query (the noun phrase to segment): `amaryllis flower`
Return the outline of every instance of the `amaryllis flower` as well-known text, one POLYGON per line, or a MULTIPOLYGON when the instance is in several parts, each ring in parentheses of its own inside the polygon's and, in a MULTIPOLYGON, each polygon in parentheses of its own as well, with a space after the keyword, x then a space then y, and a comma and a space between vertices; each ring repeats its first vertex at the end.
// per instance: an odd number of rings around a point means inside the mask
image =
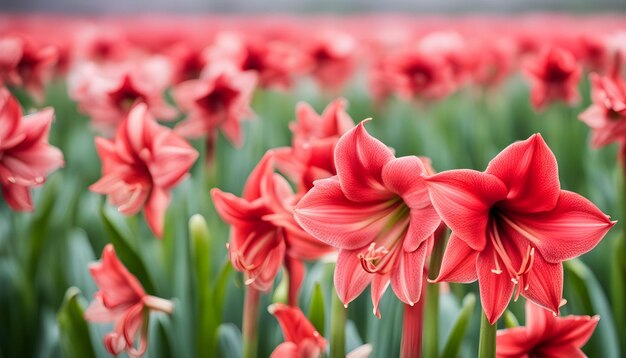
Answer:
POLYGON ((52 46, 41 46, 30 39, 25 37, 8 36, 0 39, 0 85, 19 86, 23 87, 38 101, 42 101, 44 96, 44 86, 51 79, 58 56, 58 51, 52 46))
POLYGON ((293 307, 278 303, 268 306, 268 311, 276 317, 281 327, 284 337, 285 342, 278 345, 271 355, 271 358, 289 358, 293 357, 308 358, 317 358, 325 350, 327 343, 326 339, 320 335, 312 324, 298 307, 293 307))
POLYGON ((498 358, 537 357, 586 357, 581 349, 591 337, 600 318, 599 316, 576 316, 556 317, 550 312, 528 301, 526 301, 526 326, 507 329, 498 331, 496 341, 496 354, 498 358))
POLYGON ((585 123, 592 129, 591 145, 597 148, 601 147, 613 142, 619 141, 626 137, 626 82, 619 75, 619 70, 615 75, 609 76, 604 76, 596 74, 591 74, 592 92, 593 104, 578 117, 585 123))
POLYGON ((284 41, 272 40, 263 38, 249 37, 234 33, 227 32, 218 34, 215 43, 207 49, 207 62, 212 63, 224 61, 232 63, 242 71, 252 71, 257 74, 259 85, 265 88, 287 89, 292 85, 293 75, 297 73, 302 64, 303 59, 296 53, 295 47, 284 41))
POLYGON ((321 87, 336 91, 344 85, 353 73, 356 67, 356 62, 357 44, 354 38, 350 35, 346 33, 338 31, 327 31, 318 34, 309 40, 302 50, 305 57, 304 66, 308 67, 315 80, 319 83, 321 87))
POLYGON ((166 58, 152 57, 121 63, 99 65, 95 63, 81 63, 74 68, 68 77, 70 96, 77 101, 81 111, 91 117, 94 127, 105 135, 113 133, 118 125, 126 117, 133 106, 138 103, 144 103, 153 116, 162 120, 172 120, 178 115, 177 110, 168 104, 163 97, 165 90, 170 82, 170 66, 166 58))
POLYGON ((424 262, 427 254, 428 243, 441 221, 430 201, 425 183, 426 169, 421 159, 414 156, 395 158, 393 152, 381 142, 369 135, 362 121, 358 126, 344 134, 337 144, 335 151, 336 176, 316 181, 313 188, 303 197, 296 207, 295 216, 304 229, 316 238, 340 250, 333 279, 339 297, 346 305, 354 299, 371 283, 371 289, 374 312, 378 315, 378 303, 390 282, 396 297, 410 306, 420 300, 424 262))
POLYGON ((250 108, 251 99, 256 83, 256 75, 250 71, 241 72, 231 64, 219 63, 207 67, 203 72, 200 79, 187 81, 176 86, 174 92, 174 98, 183 112, 187 113, 187 118, 176 126, 176 131, 182 135, 192 138, 207 136, 210 142, 220 129, 234 145, 242 145, 242 136, 240 122, 253 114, 250 108))
POLYGON ((52 107, 23 117, 21 107, 17 101, 6 88, 0 88, 0 185, 4 198, 9 206, 14 210, 23 211, 33 211, 33 206, 29 189, 42 185, 49 174, 64 165, 63 155, 60 150, 49 144, 48 139, 54 113, 52 107))
POLYGON ((214 203, 218 213, 231 227, 230 239, 228 247, 231 262, 236 270, 244 273, 245 283, 261 291, 269 291, 279 270, 284 264, 290 275, 290 303, 295 303, 296 295, 304 273, 304 267, 301 260, 314 260, 332 251, 332 248, 308 235, 295 221, 293 214, 293 207, 297 200, 288 182, 281 176, 274 172, 274 161, 273 154, 270 150, 262 159, 249 176, 241 198, 217 189, 211 191, 214 203))
POLYGON ((531 101, 536 110, 541 110, 549 103, 557 100, 561 100, 570 105, 572 105, 579 101, 578 85, 581 74, 581 66, 572 53, 564 49, 557 47, 549 47, 525 64, 524 69, 525 74, 529 78, 532 85, 531 94, 531 101))
POLYGON ((146 104, 138 104, 130 112, 128 116, 120 125, 113 140, 96 137, 96 147, 103 164, 103 177, 89 188, 94 192, 108 195, 110 201, 123 215, 133 215, 143 209, 146 220, 153 233, 158 237, 162 235, 165 212, 169 203, 171 189, 185 179, 198 154, 185 140, 166 127, 159 125, 149 113, 146 104))
POLYGON ((478 279, 483 309, 490 323, 496 322, 507 306, 513 294, 516 299, 521 295, 558 315, 562 299, 563 275, 562 261, 577 257, 591 250, 604 236, 614 223, 592 203, 580 195, 560 189, 556 159, 540 135, 536 134, 526 140, 515 143, 506 148, 490 162, 485 172, 470 170, 453 170, 440 173, 428 178, 427 183, 433 205, 452 232, 444 255, 440 273, 436 281, 455 282, 471 282, 478 279))
POLYGON ((149 295, 145 292, 140 282, 124 266, 116 256, 113 245, 109 244, 103 250, 101 262, 93 263, 89 268, 92 276, 99 290, 95 295, 94 300, 85 312, 85 319, 92 322, 101 323, 114 323, 113 331, 106 334, 103 341, 106 349, 110 354, 116 355, 126 352, 132 357, 137 357, 143 355, 147 349, 148 323, 149 315, 152 310, 171 314, 174 307, 172 301, 149 295), (140 344, 135 348, 135 342, 138 338, 140 344))
POLYGON ((340 137, 354 126, 353 120, 345 111, 347 103, 344 99, 337 99, 328 105, 321 115, 317 114, 311 106, 305 103, 300 103, 296 110, 296 121, 291 123, 290 128, 293 134, 292 146, 274 150, 276 157, 277 167, 298 185, 298 193, 305 194, 313 185, 314 180, 331 177, 336 174, 334 155, 335 146, 340 137))

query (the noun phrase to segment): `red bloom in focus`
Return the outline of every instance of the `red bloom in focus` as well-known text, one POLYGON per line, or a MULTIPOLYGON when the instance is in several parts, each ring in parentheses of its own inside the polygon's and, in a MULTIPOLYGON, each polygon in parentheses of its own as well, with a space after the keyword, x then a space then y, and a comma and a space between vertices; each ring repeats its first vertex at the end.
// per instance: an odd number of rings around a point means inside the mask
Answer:
POLYGON ((29 189, 43 184, 47 175, 64 165, 63 156, 60 150, 52 146, 48 142, 49 133, 54 115, 53 109, 49 108, 23 117, 21 108, 19 104, 6 88, 0 88, 0 185, 4 197, 7 203, 13 210, 24 211, 32 211, 33 207, 29 189))
POLYGON ((192 138, 207 136, 212 142, 220 128, 228 139, 236 145, 241 145, 242 139, 240 124, 241 120, 253 114, 250 108, 251 99, 256 83, 256 75, 250 71, 242 72, 231 65, 224 63, 220 63, 207 67, 203 72, 200 79, 187 81, 175 86, 174 97, 183 112, 187 113, 186 119, 176 126, 176 131, 182 135, 192 138))
POLYGON ((0 85, 18 86, 22 86, 38 101, 42 101, 44 96, 44 86, 50 79, 54 71, 54 67, 58 58, 58 52, 53 46, 40 46, 36 44, 30 39, 18 37, 5 37, 0 39, 0 85))
POLYGON ((316 181, 313 188, 303 197, 296 207, 295 216, 304 229, 316 238, 340 250, 335 270, 334 281, 338 296, 346 305, 354 299, 371 283, 374 313, 378 315, 378 303, 390 282, 396 297, 410 306, 420 300, 424 262, 428 251, 428 239, 432 237, 441 221, 430 201, 424 178, 428 175, 426 167, 420 158, 413 156, 395 158, 391 149, 368 134, 362 121, 359 125, 342 136, 335 149, 335 162, 338 176, 316 181))
POLYGON ((589 126, 593 131, 591 142, 594 147, 598 148, 613 142, 619 141, 626 137, 626 83, 618 74, 613 76, 603 76, 593 73, 591 76, 593 104, 578 117, 589 126))
POLYGON ((132 357, 142 356, 147 348, 148 321, 150 310, 154 310, 170 314, 174 307, 171 301, 156 297, 147 295, 137 278, 130 273, 118 259, 112 245, 108 244, 103 251, 101 262, 95 263, 90 266, 90 272, 99 289, 95 295, 94 300, 84 313, 85 319, 92 322, 105 323, 114 322, 114 331, 106 334, 104 338, 104 344, 107 351, 111 354, 116 355, 126 352, 132 357), (139 347, 133 346, 138 335, 139 337, 139 347))
POLYGON ((574 316, 558 317, 527 300, 526 305, 526 326, 497 331, 496 346, 496 354, 498 358, 537 357, 586 357, 581 349, 592 335, 599 320, 599 316, 574 316))
POLYGON ((292 147, 279 148, 275 150, 277 166, 284 173, 294 182, 298 184, 298 192, 303 195, 313 186, 313 181, 330 177, 336 174, 334 155, 335 146, 340 137, 354 126, 353 119, 345 112, 346 104, 345 99, 337 99, 328 105, 322 114, 318 115, 312 107, 305 103, 300 103, 296 110, 297 121, 291 123, 290 128, 293 134, 292 147))
POLYGON ((558 315, 562 298, 563 274, 562 262, 588 252, 599 242, 614 223, 594 205, 580 195, 560 189, 556 159, 540 135, 536 134, 526 140, 510 145, 491 161, 485 172, 469 170, 454 170, 440 173, 427 179, 427 184, 433 204, 452 233, 445 252, 440 273, 436 281, 455 282, 471 282, 478 279, 483 310, 492 325, 501 316, 516 288, 515 299, 521 295, 558 315))
POLYGON ((176 109, 167 104, 163 97, 164 92, 170 81, 170 70, 168 62, 164 58, 155 57, 127 63, 103 65, 98 65, 94 63, 84 63, 77 66, 70 75, 68 79, 71 97, 78 102, 80 110, 91 117, 94 127, 105 134, 114 132, 118 124, 126 117, 133 106, 138 103, 144 103, 154 118, 165 120, 173 120, 178 113, 176 109))
POLYGON ((245 283, 261 291, 269 291, 279 270, 284 263, 290 274, 290 303, 295 304, 298 289, 304 274, 304 267, 300 260, 315 260, 332 251, 332 248, 308 235, 295 221, 293 214, 293 207, 297 200, 288 182, 281 176, 274 172, 274 163, 273 152, 269 151, 262 159, 249 176, 241 198, 217 189, 212 189, 211 193, 218 213, 231 227, 230 241, 228 245, 230 259, 235 269, 245 274, 245 283))
POLYGON ((556 100, 562 100, 570 105, 574 104, 579 101, 578 84, 581 74, 581 67, 573 54, 564 49, 556 47, 550 47, 542 52, 535 58, 527 63, 524 68, 525 73, 532 83, 531 101, 536 110, 542 110, 549 103, 556 100))
POLYGON ((143 208, 146 220, 152 231, 158 238, 162 235, 165 212, 169 203, 171 189, 183 180, 199 154, 188 143, 168 128, 159 125, 148 112, 145 104, 138 104, 130 112, 128 116, 120 125, 113 140, 96 137, 96 147, 103 164, 103 176, 99 181, 90 186, 91 191, 108 195, 110 202, 117 207, 120 212, 126 215, 133 215, 143 208))
POLYGON ((279 323, 283 332, 285 342, 278 345, 271 355, 271 358, 289 358, 293 357, 306 358, 317 358, 326 348, 327 342, 316 330, 312 324, 298 307, 293 307, 278 303, 268 306, 268 311, 275 316, 279 323))

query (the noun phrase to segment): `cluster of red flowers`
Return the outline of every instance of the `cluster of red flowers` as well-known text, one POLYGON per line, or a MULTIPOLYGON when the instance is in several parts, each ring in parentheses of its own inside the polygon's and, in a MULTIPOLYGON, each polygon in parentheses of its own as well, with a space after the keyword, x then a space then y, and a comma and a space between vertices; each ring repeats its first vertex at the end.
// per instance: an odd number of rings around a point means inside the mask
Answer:
MULTIPOLYGON (((242 143, 241 121, 253 115, 250 105, 255 87, 289 89, 297 79, 308 75, 326 90, 339 91, 353 75, 366 73, 374 100, 382 101, 394 94, 408 100, 438 100, 468 85, 493 86, 519 68, 532 84, 531 102, 539 110, 555 99, 572 104, 579 100, 578 87, 584 68, 592 70, 593 105, 580 116, 593 130, 593 146, 626 141, 626 84, 621 75, 621 59, 626 53, 626 37, 616 32, 618 22, 611 18, 580 21, 566 18, 549 18, 558 30, 536 33, 535 23, 547 19, 529 18, 507 27, 507 19, 468 19, 451 28, 435 18, 416 24, 405 18, 348 19, 339 25, 325 19, 256 21, 237 19, 214 21, 163 20, 139 21, 135 27, 125 29, 118 20, 91 22, 44 19, 35 23, 9 17, 0 28, 0 79, 6 87, 22 86, 36 99, 41 99, 45 83, 55 74, 67 73, 69 93, 97 131, 96 146, 102 162, 102 178, 89 188, 103 195, 126 216, 142 211, 152 232, 160 238, 172 188, 185 179, 199 154, 184 138, 205 137, 209 154, 219 130, 236 146, 242 143), (181 111, 185 118, 170 127, 156 122, 176 120, 181 111), (170 87, 175 108, 164 98, 170 87), (320 24, 329 25, 324 31, 309 31, 320 24)), ((586 198, 560 188, 556 159, 539 133, 509 146, 495 157, 484 172, 464 169, 435 173, 428 158, 414 156, 396 157, 393 150, 366 132, 364 120, 357 125, 346 112, 346 100, 332 102, 320 116, 305 102, 297 107, 291 147, 270 149, 249 176, 241 197, 212 188, 211 194, 218 213, 232 228, 227 252, 234 268, 243 273, 249 289, 268 292, 283 265, 289 276, 289 306, 275 305, 270 308, 283 328, 287 342, 278 347, 274 356, 318 356, 327 344, 298 309, 298 290, 305 274, 304 262, 336 255, 334 282, 339 297, 346 306, 370 285, 374 313, 380 317, 378 304, 389 284, 397 298, 410 307, 421 302, 426 278, 426 263, 434 244, 451 230, 437 282, 478 282, 483 309, 489 322, 495 324, 513 298, 524 296, 530 303, 527 332, 503 332, 498 338, 502 356, 517 355, 523 336, 528 346, 579 353, 598 319, 553 319, 546 311, 558 316, 563 300, 563 262, 592 250, 615 223, 586 198), (585 333, 565 340, 580 322, 585 333)), ((53 111, 45 110, 23 117, 20 106, 5 87, 0 92, 0 184, 7 203, 16 210, 32 210, 29 188, 42 184, 47 174, 63 165, 62 153, 47 143, 53 111)), ((172 312, 172 303, 149 295, 117 259, 111 246, 105 248, 102 263, 91 268, 100 290, 86 317, 92 321, 115 321, 115 330, 104 338, 108 352, 141 355, 146 349, 148 311, 172 312)), ((355 356, 368 353, 364 347, 355 356)))

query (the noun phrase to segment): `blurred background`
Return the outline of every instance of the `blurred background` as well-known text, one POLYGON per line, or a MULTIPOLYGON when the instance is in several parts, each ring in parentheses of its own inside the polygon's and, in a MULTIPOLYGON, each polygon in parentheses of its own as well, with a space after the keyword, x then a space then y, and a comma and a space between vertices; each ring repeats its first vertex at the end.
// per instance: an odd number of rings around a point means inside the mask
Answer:
POLYGON ((490 0, 476 0, 472 1, 462 0, 391 0, 387 1, 371 0, 305 0, 301 1, 285 0, 137 0, 130 1, 126 0, 91 1, 79 0, 0 0, 0 10, 5 11, 27 12, 32 11, 99 14, 104 13, 143 13, 148 12, 193 13, 198 11, 215 12, 257 13, 262 12, 290 12, 313 13, 337 12, 342 13, 365 12, 383 12, 448 13, 465 13, 469 12, 492 13, 508 13, 544 11, 574 12, 578 13, 622 11, 626 10, 626 0, 516 0, 512 1, 490 0))

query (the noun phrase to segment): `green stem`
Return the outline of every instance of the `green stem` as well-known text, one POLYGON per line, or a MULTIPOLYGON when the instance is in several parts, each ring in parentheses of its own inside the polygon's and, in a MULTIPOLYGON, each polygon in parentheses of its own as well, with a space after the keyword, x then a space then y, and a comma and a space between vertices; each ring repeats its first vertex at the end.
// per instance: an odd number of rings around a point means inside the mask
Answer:
POLYGON ((331 316, 330 348, 330 358, 344 358, 346 350, 345 335, 345 331, 347 315, 347 309, 341 301, 335 291, 332 295, 331 316))
POLYGON ((257 358, 258 338, 257 332, 260 298, 260 292, 256 289, 248 285, 245 295, 242 329, 243 341, 243 358, 257 358))
MULTIPOLYGON (((424 357, 428 358, 433 357, 438 357, 439 353, 439 326, 438 322, 439 304, 439 284, 435 283, 427 283, 425 302, 426 309, 424 315, 424 357)), ((429 279, 435 279, 439 274, 440 268, 446 243, 445 236, 447 230, 443 230, 436 236, 436 240, 430 257, 429 270, 429 279)))
POLYGON ((483 311, 481 317, 481 322, 479 343, 479 347, 478 358, 495 358, 496 348, 496 332, 497 324, 491 325, 488 320, 486 316, 483 311))

